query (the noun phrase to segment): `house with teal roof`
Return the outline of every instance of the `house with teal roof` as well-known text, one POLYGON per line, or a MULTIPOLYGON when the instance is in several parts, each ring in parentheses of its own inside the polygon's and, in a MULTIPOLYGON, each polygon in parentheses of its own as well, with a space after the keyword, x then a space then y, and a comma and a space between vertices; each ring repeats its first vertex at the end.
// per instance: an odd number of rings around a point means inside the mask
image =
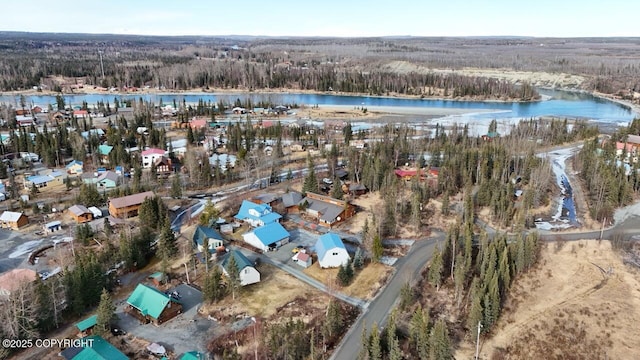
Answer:
POLYGON ((216 249, 224 246, 223 241, 223 237, 214 229, 210 227, 206 226, 198 225, 194 233, 193 237, 194 247, 195 245, 200 253, 204 251, 203 247, 205 239, 208 241, 209 252, 213 253, 217 251, 216 249))
POLYGON ((240 280, 240 285, 244 286, 260 282, 260 274, 255 268, 253 263, 243 254, 237 250, 231 250, 223 260, 220 265, 225 276, 229 276, 227 269, 229 263, 231 258, 233 257, 235 261, 239 276, 240 280))
POLYGON ((263 251, 267 251, 274 250, 289 242, 290 233, 278 222, 273 222, 263 226, 259 227, 250 232, 243 234, 243 240, 253 246, 263 251))
POLYGON ((202 353, 195 351, 189 351, 191 352, 184 353, 180 358, 180 360, 202 360, 206 359, 205 355, 202 353))
POLYGON ((65 360, 128 360, 129 358, 106 340, 100 336, 94 335, 80 339, 81 347, 70 347, 62 351, 60 354, 65 360))
POLYGON ((182 305, 179 301, 168 295, 150 286, 139 283, 127 300, 127 305, 125 311, 138 319, 143 323, 152 323, 157 326, 173 318, 182 312, 182 305))
POLYGON ((108 163, 109 158, 108 157, 112 150, 113 150, 113 146, 102 144, 104 145, 99 145, 97 151, 98 155, 101 157, 101 161, 104 163, 108 163))
POLYGON ((235 218, 248 223, 254 227, 264 226, 271 223, 278 222, 282 217, 280 214, 273 212, 271 207, 267 204, 257 204, 247 200, 244 200, 235 218))
POLYGON ((81 321, 76 324, 76 327, 82 335, 86 336, 91 334, 93 329, 97 323, 97 315, 94 315, 81 321))

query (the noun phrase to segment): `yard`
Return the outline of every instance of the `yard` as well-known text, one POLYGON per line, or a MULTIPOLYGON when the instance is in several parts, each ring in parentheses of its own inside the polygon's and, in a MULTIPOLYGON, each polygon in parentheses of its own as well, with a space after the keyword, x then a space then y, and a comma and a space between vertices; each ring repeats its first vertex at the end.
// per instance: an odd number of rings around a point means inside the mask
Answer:
POLYGON ((361 270, 356 272, 353 282, 348 286, 341 289, 337 283, 337 278, 338 268, 326 269, 322 269, 316 261, 312 266, 304 270, 305 274, 323 283, 331 288, 340 288, 340 291, 347 295, 365 300, 369 300, 373 298, 384 284, 393 271, 392 267, 379 263, 369 263, 361 270))

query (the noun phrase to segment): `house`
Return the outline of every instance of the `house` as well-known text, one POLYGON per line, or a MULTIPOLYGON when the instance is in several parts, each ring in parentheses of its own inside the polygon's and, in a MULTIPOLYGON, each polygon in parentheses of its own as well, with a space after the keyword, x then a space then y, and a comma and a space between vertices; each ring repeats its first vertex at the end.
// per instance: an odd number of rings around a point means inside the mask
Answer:
POLYGON ((257 228, 250 232, 243 234, 243 240, 249 244, 263 251, 275 250, 277 248, 289 242, 290 233, 279 223, 277 222, 273 222, 257 228))
POLYGON ((260 273, 256 270, 251 261, 243 254, 237 250, 232 250, 223 260, 220 265, 225 276, 229 276, 227 269, 229 263, 231 258, 233 257, 235 261, 237 268, 240 280, 240 285, 244 286, 260 282, 260 273))
POLYGON ((201 118, 193 118, 189 123, 189 125, 193 130, 205 128, 207 125, 207 119, 201 118))
POLYGON ((58 231, 60 231, 62 228, 61 221, 54 221, 46 223, 43 226, 43 230, 48 233, 52 233, 58 231))
POLYGON ((97 315, 94 315, 90 317, 79 322, 75 325, 78 330, 83 337, 86 336, 91 335, 93 329, 97 323, 97 315))
POLYGON ((81 347, 71 346, 60 352, 60 356, 67 360, 128 360, 129 358, 106 340, 100 336, 96 335, 92 335, 81 339, 83 340, 77 342, 81 347))
POLYGON ((0 217, 0 227, 5 228, 11 228, 9 229, 17 230, 22 227, 29 224, 28 217, 23 213, 8 211, 4 211, 0 217))
POLYGON ((483 141, 489 141, 487 142, 494 141, 492 140, 500 137, 500 134, 494 131, 493 132, 489 132, 481 137, 483 141))
POLYGON ((350 218, 355 214, 355 207, 345 201, 318 194, 308 192, 305 198, 302 199, 299 204, 307 215, 315 218, 322 224, 331 226, 337 223, 350 218))
POLYGON ((171 319, 182 312, 182 305, 179 301, 152 287, 139 283, 127 300, 126 312, 135 317, 145 324, 151 322, 157 326, 171 319))
POLYGON ((350 183, 348 189, 349 193, 354 196, 357 196, 365 194, 368 190, 365 186, 359 183, 350 183))
POLYGON ((96 179, 96 185, 98 189, 109 189, 117 187, 119 183, 119 179, 120 179, 119 175, 111 171, 107 171, 100 174, 96 179))
POLYGON ((309 268, 312 264, 312 259, 310 255, 305 252, 301 251, 300 251, 294 255, 292 259, 295 262, 300 266, 304 268, 309 268))
POLYGON ((172 171, 172 164, 170 159, 166 157, 163 156, 155 160, 156 173, 160 176, 168 176, 172 171))
POLYGON ((13 269, 0 275, 0 296, 5 297, 9 297, 13 292, 17 290, 26 283, 36 280, 37 274, 34 270, 28 269, 13 269))
POLYGON ((24 189, 31 189, 35 185, 38 189, 46 187, 59 185, 63 185, 64 181, 63 173, 59 171, 54 170, 50 170, 46 174, 27 176, 24 182, 24 189))
POLYGON ((279 202, 280 198, 281 197, 276 194, 272 193, 266 193, 262 194, 258 194, 251 198, 251 201, 256 204, 265 204, 271 206, 272 208, 279 202))
POLYGON ((74 110, 73 112, 73 116, 77 118, 88 118, 89 116, 88 111, 86 110, 74 110))
POLYGON ((154 197, 156 195, 151 191, 135 194, 118 198, 114 198, 109 200, 109 212, 111 216, 118 218, 126 218, 133 217, 138 215, 138 211, 140 206, 145 199, 154 197))
POLYGON ((180 358, 180 360, 201 360, 206 359, 205 355, 196 351, 189 351, 191 352, 184 353, 180 358))
POLYGON ((209 227, 198 225, 194 233, 193 237, 193 241, 199 252, 203 252, 204 248, 203 247, 205 239, 207 239, 208 243, 209 252, 212 253, 216 252, 219 247, 224 247, 223 240, 222 236, 214 229, 209 227))
POLYGON ((102 163, 108 163, 109 159, 109 155, 113 149, 113 146, 103 144, 98 146, 98 154, 100 157, 102 163))
POLYGON ((83 161, 73 160, 68 164, 66 166, 66 170, 68 174, 73 175, 81 175, 83 172, 83 161))
POLYGON ((214 167, 220 166, 220 170, 226 173, 227 167, 235 168, 236 163, 237 159, 235 155, 222 154, 218 154, 214 153, 209 159, 209 164, 214 167))
POLYGON ((420 176, 420 180, 424 180, 426 177, 425 171, 421 169, 419 170, 415 168, 402 168, 398 169, 395 169, 394 172, 397 177, 403 180, 408 181, 415 177, 419 174, 420 176))
POLYGON ((101 139, 102 138, 106 135, 105 134, 104 130, 100 129, 89 129, 91 130, 84 131, 80 133, 82 137, 86 140, 87 140, 91 137, 97 137, 101 139))
POLYGON ((299 207, 298 205, 304 197, 301 193, 294 191, 289 191, 281 196, 282 205, 286 209, 287 213, 299 213, 299 207))
POLYGON ((235 218, 241 221, 244 221, 255 227, 263 226, 280 220, 282 216, 273 212, 271 206, 264 204, 257 204, 247 200, 244 200, 235 218))
POLYGON ((84 223, 93 220, 93 213, 83 205, 72 205, 68 210, 69 213, 72 218, 78 223, 84 223))
POLYGON ((328 268, 337 267, 345 265, 350 261, 350 257, 342 241, 339 236, 333 233, 327 233, 320 236, 315 245, 318 261, 321 268, 328 268))
POLYGON ((145 150, 141 153, 142 159, 142 167, 145 168, 151 168, 154 163, 165 155, 166 151, 161 149, 155 148, 150 148, 146 150, 145 150))

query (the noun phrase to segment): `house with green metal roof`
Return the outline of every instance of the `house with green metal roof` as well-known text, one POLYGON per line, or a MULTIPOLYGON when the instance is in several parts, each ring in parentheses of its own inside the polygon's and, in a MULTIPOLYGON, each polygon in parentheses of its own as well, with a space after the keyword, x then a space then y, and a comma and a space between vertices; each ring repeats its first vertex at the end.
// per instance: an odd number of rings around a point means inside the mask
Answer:
POLYGON ((113 146, 102 144, 104 145, 99 145, 97 151, 99 156, 100 156, 102 163, 108 163, 109 158, 108 157, 110 153, 113 149, 113 146))
POLYGON ((189 351, 191 352, 184 353, 180 358, 180 360, 203 360, 206 358, 205 355, 199 352, 195 351, 189 351))
POLYGON ((135 317, 145 324, 150 322, 159 325, 171 319, 182 312, 182 305, 179 301, 164 293, 150 286, 139 283, 127 300, 126 312, 135 317))
POLYGON ((231 258, 233 257, 235 261, 240 279, 240 284, 243 286, 252 284, 260 282, 260 274, 255 268, 253 263, 243 254, 237 250, 231 250, 223 260, 220 265, 225 276, 229 276, 227 269, 229 263, 231 258))
POLYGON ((193 241, 199 252, 204 252, 203 244, 204 246, 204 241, 206 238, 208 242, 209 252, 212 253, 216 252, 216 249, 223 246, 223 237, 214 229, 210 227, 198 225, 194 233, 193 237, 193 241))
POLYGON ((86 335, 90 335, 93 329, 97 323, 97 315, 94 315, 77 323, 76 326, 80 332, 82 334, 86 336, 86 335))
POLYGON ((70 347, 62 351, 60 354, 65 360, 128 360, 129 358, 106 340, 100 336, 93 335, 81 339, 82 347, 70 347))

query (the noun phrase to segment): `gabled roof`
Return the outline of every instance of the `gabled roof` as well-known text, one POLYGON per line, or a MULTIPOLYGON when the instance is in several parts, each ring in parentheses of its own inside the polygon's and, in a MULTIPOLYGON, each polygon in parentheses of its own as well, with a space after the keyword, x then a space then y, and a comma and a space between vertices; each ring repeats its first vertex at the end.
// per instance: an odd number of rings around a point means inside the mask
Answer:
POLYGON ((184 354, 180 358, 180 360, 200 360, 205 359, 205 355, 196 351, 192 351, 184 354))
POLYGON ((111 171, 107 171, 102 173, 97 177, 97 182, 100 182, 105 180, 109 180, 115 182, 113 183, 117 183, 119 178, 119 175, 116 173, 111 171))
POLYGON ((276 221, 283 216, 273 212, 270 206, 266 204, 256 204, 245 199, 242 203, 237 215, 235 215, 235 218, 241 220, 250 219, 255 221, 260 220, 265 224, 271 223, 276 221), (254 210, 263 215, 260 216, 256 216, 250 213, 250 210, 254 210))
POLYGON ((128 360, 129 358, 103 338, 96 335, 95 335, 84 338, 91 341, 84 341, 87 345, 76 355, 71 358, 74 360, 128 360))
POLYGON ((163 155, 167 152, 166 151, 158 148, 149 148, 146 150, 142 151, 141 155, 143 156, 158 155, 163 155))
POLYGON ((640 145, 640 136, 636 135, 628 135, 627 138, 627 143, 630 143, 636 145, 640 145))
POLYGON ((320 219, 328 223, 334 223, 339 215, 344 211, 344 206, 340 206, 332 203, 323 201, 319 199, 315 199, 308 197, 303 198, 299 203, 300 204, 308 203, 307 208, 308 209, 318 212, 320 215, 320 219))
POLYGON ((117 208, 122 208, 134 205, 140 204, 147 198, 155 196, 154 191, 149 191, 141 193, 135 194, 123 197, 110 199, 110 204, 117 208))
POLYGON ((287 207, 297 206, 303 198, 303 195, 300 193, 295 191, 291 191, 282 195, 282 200, 284 207, 289 208, 287 207))
POLYGON ((300 261, 306 262, 310 259, 310 255, 305 252, 298 252, 296 255, 297 260, 300 261))
POLYGON ((76 326, 81 332, 86 330, 96 325, 97 323, 97 314, 96 314, 77 323, 76 326))
POLYGON ((226 269, 227 265, 229 262, 231 257, 233 256, 234 258, 239 272, 243 270, 244 268, 249 267, 253 267, 253 263, 243 254, 239 251, 235 250, 233 250, 229 252, 229 253, 224 259, 221 263, 221 266, 226 269))
POLYGON ((257 228, 252 231, 258 239, 266 246, 268 246, 290 236, 289 232, 278 222, 273 222, 257 228))
POLYGON ((81 132, 81 136, 86 139, 90 137, 92 135, 96 135, 100 137, 104 135, 105 134, 103 130, 98 128, 99 129, 89 129, 91 130, 81 132))
POLYGON ((67 168, 69 168, 75 165, 83 166, 83 162, 78 160, 73 160, 67 164, 66 167, 67 168))
POLYGON ((19 220, 21 216, 25 216, 24 215, 23 213, 8 211, 4 211, 0 217, 0 221, 11 222, 15 222, 19 220))
POLYGON ((133 307, 139 310, 141 314, 148 315, 154 319, 158 319, 164 310, 171 301, 177 302, 176 300, 154 288, 143 284, 138 284, 137 286, 127 300, 127 303, 133 307))
POLYGON ((203 245, 204 239, 207 238, 211 238, 219 240, 223 240, 222 236, 214 229, 209 227, 198 225, 194 233, 193 238, 194 243, 198 245, 203 245))
POLYGON ((99 145, 98 148, 98 153, 102 155, 107 155, 113 150, 113 146, 107 145, 99 145))
POLYGON ((319 259, 322 259, 327 252, 335 248, 341 248, 346 250, 344 244, 338 235, 329 232, 320 236, 317 241, 315 245, 315 249, 319 259))
POLYGON ((80 216, 88 213, 90 214, 92 213, 89 209, 82 205, 73 205, 67 210, 77 216, 80 216))
POLYGON ((254 196, 251 200, 256 200, 261 202, 262 203, 268 204, 278 199, 280 197, 279 196, 273 193, 262 193, 264 194, 259 194, 254 196))

